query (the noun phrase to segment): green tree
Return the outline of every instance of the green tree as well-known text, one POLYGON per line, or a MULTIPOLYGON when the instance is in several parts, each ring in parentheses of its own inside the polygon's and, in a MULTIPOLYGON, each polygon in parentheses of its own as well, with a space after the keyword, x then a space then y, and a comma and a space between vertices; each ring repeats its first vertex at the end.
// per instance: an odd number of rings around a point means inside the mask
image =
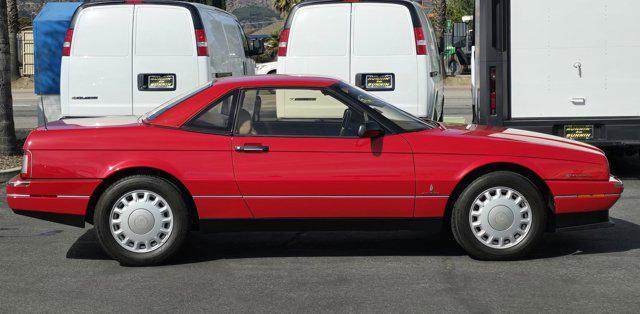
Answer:
POLYGON ((280 12, 282 16, 286 16, 294 6, 300 2, 302 1, 300 0, 272 0, 273 5, 276 10, 280 12))
POLYGON ((9 33, 7 17, 7 0, 0 0, 0 154, 9 155, 17 152, 17 145, 13 115, 11 84, 11 65, 10 54, 9 33))
POLYGON ((474 15, 475 5, 475 0, 447 0, 447 18, 454 22, 460 22, 463 16, 470 15, 474 15))

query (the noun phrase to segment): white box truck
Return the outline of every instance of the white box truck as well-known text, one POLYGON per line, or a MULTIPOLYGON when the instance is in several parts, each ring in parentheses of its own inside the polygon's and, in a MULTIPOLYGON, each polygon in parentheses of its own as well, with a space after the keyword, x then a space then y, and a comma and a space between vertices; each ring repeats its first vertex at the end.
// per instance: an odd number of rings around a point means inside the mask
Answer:
POLYGON ((476 1, 474 67, 474 119, 476 123, 536 131, 587 142, 602 147, 640 147, 640 94, 637 89, 640 84, 640 64, 634 61, 640 53, 640 34, 636 13, 640 10, 640 0, 541 0, 537 1, 484 0, 476 1))
POLYGON ((444 100, 443 69, 433 29, 423 10, 415 2, 403 0, 311 0, 302 2, 293 8, 288 17, 280 37, 277 70, 277 74, 295 74, 328 76, 337 78, 371 92, 377 96, 405 111, 424 118, 442 119, 444 100))
POLYGON ((210 6, 176 1, 148 0, 129 0, 125 1, 94 1, 83 4, 76 10, 64 42, 61 71, 61 116, 140 115, 173 98, 219 77, 255 74, 255 63, 248 56, 262 53, 262 47, 248 42, 237 19, 231 14, 210 6))

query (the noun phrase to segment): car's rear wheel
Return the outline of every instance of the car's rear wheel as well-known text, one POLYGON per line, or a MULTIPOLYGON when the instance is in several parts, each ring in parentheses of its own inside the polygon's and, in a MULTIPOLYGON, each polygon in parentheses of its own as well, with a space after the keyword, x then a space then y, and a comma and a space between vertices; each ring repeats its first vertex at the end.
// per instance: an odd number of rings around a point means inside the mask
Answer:
POLYGON ((141 266, 160 264, 175 254, 185 240, 189 230, 189 222, 187 209, 179 190, 174 184, 162 178, 143 175, 136 175, 119 180, 106 189, 97 202, 94 219, 95 227, 100 243, 107 253, 124 265, 141 266))
POLYGON ((546 223, 546 207, 540 192, 536 186, 524 176, 511 172, 502 171, 487 174, 473 181, 461 194, 455 203, 451 218, 451 224, 452 232, 457 242, 474 258, 486 260, 510 260, 524 257, 539 243, 542 237, 546 223))

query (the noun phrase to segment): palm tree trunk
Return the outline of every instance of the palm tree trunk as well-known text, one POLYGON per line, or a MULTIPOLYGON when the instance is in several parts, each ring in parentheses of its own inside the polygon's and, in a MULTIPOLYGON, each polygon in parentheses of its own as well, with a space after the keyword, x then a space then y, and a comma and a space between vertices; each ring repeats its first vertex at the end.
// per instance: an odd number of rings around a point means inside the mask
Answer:
POLYGON ((434 11, 436 18, 434 25, 436 36, 440 39, 443 35, 446 27, 447 19, 447 7, 446 0, 434 0, 434 11))
POLYGON ((11 57, 11 79, 14 80, 19 78, 20 76, 19 70, 18 41, 19 26, 18 19, 19 18, 18 13, 17 0, 7 0, 7 8, 8 28, 10 45, 11 57))
POLYGON ((10 53, 7 17, 7 0, 0 0, 0 154, 7 155, 17 153, 17 147, 13 115, 11 86, 10 53))

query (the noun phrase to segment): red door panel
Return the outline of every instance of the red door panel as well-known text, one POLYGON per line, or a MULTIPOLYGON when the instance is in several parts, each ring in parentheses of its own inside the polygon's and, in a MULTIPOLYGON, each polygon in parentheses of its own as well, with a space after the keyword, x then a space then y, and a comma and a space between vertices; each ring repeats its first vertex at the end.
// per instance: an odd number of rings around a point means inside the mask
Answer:
POLYGON ((233 151, 233 159, 236 179, 243 195, 252 212, 256 218, 295 218, 382 217, 413 217, 415 187, 413 159, 408 143, 399 136, 392 135, 376 139, 328 138, 237 137, 233 139, 233 147, 260 146, 268 147, 268 151, 233 151))

